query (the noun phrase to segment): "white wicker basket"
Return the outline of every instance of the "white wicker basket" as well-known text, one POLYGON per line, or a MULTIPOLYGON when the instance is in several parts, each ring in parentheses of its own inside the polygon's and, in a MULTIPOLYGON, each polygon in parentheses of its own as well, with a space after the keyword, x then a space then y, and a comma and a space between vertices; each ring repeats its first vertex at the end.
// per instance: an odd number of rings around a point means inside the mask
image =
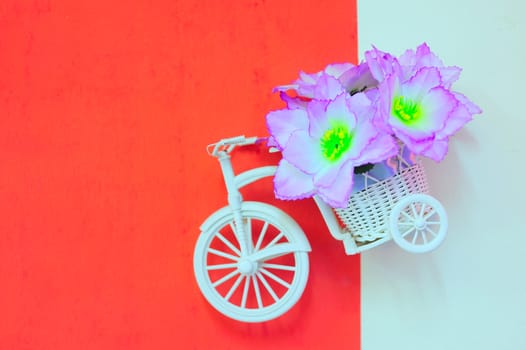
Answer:
MULTIPOLYGON (((393 206, 402 198, 407 195, 417 193, 428 193, 429 189, 424 169, 419 162, 404 168, 401 165, 397 174, 384 180, 368 185, 362 190, 352 195, 346 208, 334 208, 337 215, 342 222, 352 234, 356 242, 366 243, 382 238, 388 235, 388 231, 389 215, 393 206)), ((367 177, 367 173, 363 175, 367 177)))

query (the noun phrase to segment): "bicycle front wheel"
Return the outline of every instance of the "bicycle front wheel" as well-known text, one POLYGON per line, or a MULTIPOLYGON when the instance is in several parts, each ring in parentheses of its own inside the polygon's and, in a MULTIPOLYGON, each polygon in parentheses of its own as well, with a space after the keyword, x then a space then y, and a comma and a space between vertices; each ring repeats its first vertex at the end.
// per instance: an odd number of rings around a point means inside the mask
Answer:
POLYGON ((309 271, 308 250, 292 249, 298 245, 289 244, 297 241, 299 234, 303 240, 305 235, 295 221, 279 209, 263 203, 245 202, 242 211, 243 225, 252 250, 251 254, 242 254, 236 234, 236 229, 232 213, 226 211, 202 232, 197 242, 194 254, 194 272, 201 291, 209 303, 217 310, 226 316, 239 321, 248 322, 264 322, 280 316, 297 303, 305 288, 309 271), (278 246, 287 248, 275 253, 278 246), (254 260, 249 256, 254 255, 260 257, 254 260))

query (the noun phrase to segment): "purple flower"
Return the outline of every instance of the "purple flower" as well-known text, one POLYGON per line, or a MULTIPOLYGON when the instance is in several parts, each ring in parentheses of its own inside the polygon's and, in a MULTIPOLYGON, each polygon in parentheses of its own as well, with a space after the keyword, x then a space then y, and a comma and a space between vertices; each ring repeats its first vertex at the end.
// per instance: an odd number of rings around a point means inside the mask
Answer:
POLYGON ((348 63, 328 65, 323 71, 311 74, 300 72, 300 78, 291 84, 277 87, 281 97, 287 104, 287 109, 270 112, 267 116, 267 125, 270 135, 268 144, 281 150, 283 158, 280 162, 274 178, 275 196, 281 199, 300 199, 317 195, 333 207, 343 207, 347 205, 353 187, 355 167, 386 161, 397 154, 399 141, 410 153, 429 157, 438 162, 447 154, 449 137, 456 132, 476 114, 481 113, 481 109, 463 95, 450 89, 459 76, 462 69, 454 66, 445 66, 425 43, 412 50, 408 50, 398 58, 374 47, 365 53, 365 61, 358 65, 348 63), (295 91, 292 95, 288 95, 289 90, 295 91))
POLYGON ((274 181, 276 197, 283 199, 297 199, 309 197, 316 194, 333 207, 345 207, 352 192, 354 167, 369 163, 380 162, 396 154, 398 147, 394 139, 389 135, 378 131, 371 119, 374 107, 364 93, 351 96, 346 92, 339 95, 333 100, 314 100, 308 103, 305 109, 288 109, 272 112, 267 115, 267 125, 272 137, 282 150, 283 158, 278 167, 274 181))
MULTIPOLYGON (((354 67, 354 65, 350 63, 340 63, 328 65, 323 71, 310 74, 300 71, 300 78, 291 84, 276 87, 273 91, 279 91, 284 92, 288 90, 295 90, 298 96, 310 99, 320 99, 324 100, 333 99, 342 92, 344 91, 343 87, 338 78, 345 72, 354 67)), ((283 99, 285 95, 281 95, 283 99)), ((284 100, 288 103, 290 101, 284 100)))
POLYGON ((346 91, 353 95, 357 93, 362 92, 377 86, 378 82, 373 76, 371 72, 367 63, 360 63, 360 64, 349 69, 340 76, 339 80, 346 91))
POLYGON ((426 43, 424 43, 417 47, 416 51, 408 50, 399 57, 398 61, 402 69, 403 78, 408 79, 411 77, 423 67, 434 67, 438 69, 441 77, 442 85, 446 88, 450 88, 453 83, 457 80, 461 72, 461 68, 454 66, 444 66, 443 62, 432 52, 426 43))
POLYGON ((383 82, 389 75, 398 75, 399 79, 404 82, 416 74, 421 68, 428 67, 433 67, 438 69, 440 73, 442 81, 442 85, 446 88, 450 88, 452 84, 457 80, 461 72, 461 68, 454 66, 444 66, 443 62, 432 52, 427 44, 424 43, 418 46, 416 50, 409 49, 397 59, 390 54, 379 50, 375 47, 371 50, 365 52, 366 61, 373 76, 378 82, 383 82))
POLYGON ((280 91, 280 98, 287 103, 287 107, 291 109, 300 108, 305 108, 309 101, 314 99, 319 100, 331 100, 342 93, 347 92, 353 94, 364 91, 377 85, 377 80, 373 78, 367 64, 363 63, 356 66, 349 63, 343 63, 329 65, 322 71, 311 74, 300 72, 300 78, 292 84, 275 87, 274 91, 280 91), (297 96, 290 96, 285 92, 289 90, 294 90, 297 96))
POLYGON ((391 132, 404 143, 415 153, 430 157, 436 161, 442 160, 448 150, 448 138, 466 123, 472 119, 473 114, 481 113, 480 109, 463 95, 450 90, 452 85, 459 77, 461 68, 452 66, 444 66, 443 62, 431 51, 427 44, 423 43, 414 50, 408 50, 398 58, 374 48, 365 53, 366 61, 374 78, 380 82, 378 90, 374 92, 376 96, 370 92, 369 96, 377 105, 376 121, 378 127, 387 132, 391 132))
POLYGON ((365 52, 365 60, 374 79, 378 82, 384 81, 387 76, 401 73, 401 69, 400 65, 395 57, 388 53, 379 50, 373 46, 373 49, 365 52))
POLYGON ((375 117, 377 124, 389 130, 409 148, 413 153, 429 157, 438 162, 444 158, 448 149, 448 138, 457 131, 466 123, 471 120, 474 113, 480 113, 480 109, 464 96, 449 90, 441 75, 441 67, 422 67, 409 79, 405 81, 397 74, 390 75, 379 85, 378 100, 378 109, 375 117))

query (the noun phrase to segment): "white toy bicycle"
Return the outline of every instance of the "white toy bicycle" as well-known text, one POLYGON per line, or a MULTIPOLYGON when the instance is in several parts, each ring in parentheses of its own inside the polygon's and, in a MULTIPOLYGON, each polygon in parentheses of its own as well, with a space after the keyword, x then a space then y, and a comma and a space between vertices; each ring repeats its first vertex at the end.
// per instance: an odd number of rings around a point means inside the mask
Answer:
MULTIPOLYGON (((312 249, 300 226, 288 215, 280 209, 262 202, 243 201, 239 189, 258 180, 275 175, 276 166, 265 166, 249 170, 237 175, 233 171, 230 155, 237 146, 252 145, 264 138, 238 136, 225 139, 208 146, 207 152, 219 160, 228 195, 228 205, 212 214, 200 227, 201 231, 194 252, 194 271, 200 290, 211 305, 221 313, 233 319, 245 322, 261 322, 273 319, 285 313, 299 300, 307 283, 309 268, 308 252, 312 249)), ((421 253, 433 250, 444 240, 447 229, 447 218, 445 210, 438 200, 428 195, 428 187, 423 168, 419 162, 409 162, 400 154, 396 159, 396 174, 381 181, 368 173, 363 173, 364 188, 351 196, 347 208, 333 209, 318 197, 314 198, 330 233, 337 240, 342 241, 346 254, 357 254, 393 239, 401 248, 414 253, 421 253)))

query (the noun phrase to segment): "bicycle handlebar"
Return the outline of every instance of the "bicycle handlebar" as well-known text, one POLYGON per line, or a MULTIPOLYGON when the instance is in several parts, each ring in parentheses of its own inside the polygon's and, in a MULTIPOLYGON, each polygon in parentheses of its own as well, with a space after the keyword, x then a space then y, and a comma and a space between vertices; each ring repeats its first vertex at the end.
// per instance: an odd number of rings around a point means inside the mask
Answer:
POLYGON ((266 138, 250 137, 248 138, 243 135, 227 138, 221 140, 216 143, 211 144, 207 146, 207 150, 208 154, 215 157, 221 152, 223 152, 227 154, 231 153, 236 146, 252 145, 260 141, 266 140, 266 138), (212 151, 210 149, 213 147, 212 151))
POLYGON ((229 144, 236 144, 243 143, 246 139, 244 135, 242 135, 238 136, 229 138, 223 139, 219 142, 221 142, 226 145, 229 144))

